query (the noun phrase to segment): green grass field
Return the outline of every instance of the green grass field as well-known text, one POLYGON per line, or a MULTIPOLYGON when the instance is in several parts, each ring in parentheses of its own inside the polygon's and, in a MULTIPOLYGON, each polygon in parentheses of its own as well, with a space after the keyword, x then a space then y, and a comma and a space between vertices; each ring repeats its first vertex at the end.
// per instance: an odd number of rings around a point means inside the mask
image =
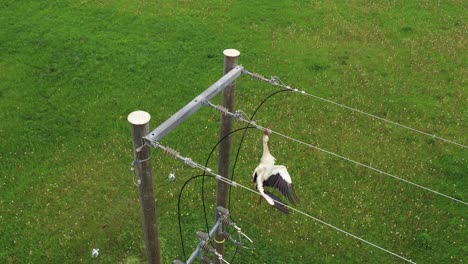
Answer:
MULTIPOLYGON (((152 114, 151 127, 156 127, 222 76, 223 49, 235 48, 241 51, 240 63, 247 69, 268 76, 277 75, 286 83, 315 94, 466 145, 468 140, 467 46, 467 3, 463 1, 209 1, 48 0, 1 0, 0 9, 0 263, 140 263, 146 260, 138 195, 129 170, 133 157, 130 128, 126 115, 135 110, 144 110, 152 114), (101 249, 99 258, 90 257, 93 247, 101 249)), ((276 136, 271 136, 270 147, 278 163, 287 165, 301 201, 297 208, 418 263, 468 263, 467 206, 276 136)), ((258 112, 256 121, 273 129, 468 202, 468 153, 466 149, 395 127, 299 94, 281 93, 271 98, 258 112)), ((403 263, 399 259, 296 213, 284 215, 263 203, 258 206, 256 194, 233 188, 231 212, 237 223, 254 241, 255 249, 239 250, 233 263, 403 263)), ((177 197, 184 182, 191 176, 200 173, 153 149, 153 163, 162 254, 165 264, 183 258, 177 223, 177 197), (177 174, 174 182, 167 181, 169 173, 177 174)), ((203 164, 219 136, 219 113, 204 107, 164 139, 162 143, 203 164)), ((205 228, 201 204, 200 181, 196 179, 187 185, 182 197, 182 219, 187 256, 198 242, 195 232, 205 228)), ((237 82, 236 107, 250 115, 261 101, 279 88, 242 76, 237 82)), ((251 175, 261 156, 261 132, 249 130, 236 169, 235 180, 252 188, 251 175)), ((206 186, 210 225, 214 223, 215 182, 208 178, 206 186)), ((236 248, 228 244, 226 258, 230 261, 236 248)), ((233 144, 239 144, 240 133, 234 136, 233 144)), ((215 156, 208 165, 216 170, 215 156)))

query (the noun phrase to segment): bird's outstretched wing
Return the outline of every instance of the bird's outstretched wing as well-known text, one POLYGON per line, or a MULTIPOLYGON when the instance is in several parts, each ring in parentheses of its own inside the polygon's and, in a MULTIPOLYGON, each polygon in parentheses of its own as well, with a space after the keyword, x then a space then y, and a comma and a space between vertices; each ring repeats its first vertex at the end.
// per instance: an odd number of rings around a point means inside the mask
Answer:
POLYGON ((296 194, 289 174, 286 167, 281 165, 277 165, 279 166, 274 166, 271 176, 263 183, 265 187, 266 186, 277 188, 284 196, 286 196, 291 203, 294 204, 300 201, 296 194))

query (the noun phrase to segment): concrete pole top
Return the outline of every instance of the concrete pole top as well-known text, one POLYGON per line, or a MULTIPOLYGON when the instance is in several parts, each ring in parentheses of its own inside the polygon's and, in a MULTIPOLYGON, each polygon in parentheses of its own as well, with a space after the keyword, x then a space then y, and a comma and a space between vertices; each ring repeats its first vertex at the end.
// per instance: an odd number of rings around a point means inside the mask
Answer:
POLYGON ((227 57, 238 57, 240 56, 240 52, 238 50, 234 49, 225 49, 223 52, 223 54, 227 57))
POLYGON ((128 121, 133 125, 143 125, 149 122, 151 118, 150 114, 144 111, 134 111, 128 115, 128 121))

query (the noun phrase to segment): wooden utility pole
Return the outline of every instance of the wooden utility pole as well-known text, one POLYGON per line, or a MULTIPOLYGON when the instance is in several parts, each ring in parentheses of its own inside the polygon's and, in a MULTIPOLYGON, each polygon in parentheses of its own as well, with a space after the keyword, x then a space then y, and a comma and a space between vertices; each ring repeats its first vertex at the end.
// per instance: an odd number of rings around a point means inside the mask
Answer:
MULTIPOLYGON (((231 138, 229 137, 220 143, 219 151, 218 174, 229 179, 230 158, 231 146, 231 138)), ((238 60, 240 53, 238 50, 232 49, 227 49, 223 51, 224 57, 224 74, 226 74, 238 65, 238 60)), ((226 107, 232 113, 234 106, 235 90, 236 86, 235 81, 223 91, 222 106, 226 107)), ((227 208, 228 195, 229 185, 221 181, 217 181, 217 201, 216 206, 227 208)), ((220 138, 221 138, 228 134, 232 129, 232 116, 221 115, 221 119, 220 138)), ((217 242, 215 246, 218 253, 224 256, 224 242, 217 242)), ((216 241, 224 241, 224 239, 218 234, 215 235, 216 241)), ((219 263, 223 263, 220 260, 219 263)))
POLYGON ((138 176, 139 193, 142 211, 143 225, 143 230, 145 242, 148 261, 149 264, 162 264, 160 248, 156 218, 156 207, 153 186, 151 154, 151 146, 145 146, 139 151, 135 151, 139 148, 144 145, 145 141, 143 137, 149 133, 149 122, 151 118, 148 112, 140 111, 134 111, 128 115, 128 120, 132 126, 132 134, 135 159, 134 165, 138 176))

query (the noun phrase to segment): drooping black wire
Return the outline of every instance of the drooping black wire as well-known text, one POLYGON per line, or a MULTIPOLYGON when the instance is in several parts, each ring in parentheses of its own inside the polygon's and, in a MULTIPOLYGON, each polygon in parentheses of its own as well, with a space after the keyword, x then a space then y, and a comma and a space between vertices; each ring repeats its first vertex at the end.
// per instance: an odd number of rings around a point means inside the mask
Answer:
MULTIPOLYGON (((239 131, 244 130, 244 132, 238 147, 235 160, 233 166, 231 174, 231 179, 235 178, 234 177, 235 170, 240 153, 243 142, 246 136, 247 130, 255 127, 248 125, 244 127, 233 131, 222 137, 216 144, 215 144, 207 158, 205 165, 206 168, 210 159, 213 153, 219 144, 225 139, 232 134, 239 131)), ((250 118, 250 120, 254 120, 253 119, 261 107, 273 96, 282 92, 292 91, 288 89, 278 91, 274 92, 268 96, 259 104, 250 118)), ((205 220, 206 228, 209 232, 209 227, 207 217, 205 201, 204 182, 204 178, 202 178, 202 203, 205 220)), ((228 210, 230 210, 231 199, 230 198, 231 190, 231 186, 229 186, 228 201, 228 210)), ((232 263, 238 251, 239 247, 237 246, 231 262, 232 263)), ((231 220, 232 218, 232 214, 230 214, 231 220)))
MULTIPOLYGON (((247 129, 245 129, 239 144, 238 147, 235 159, 233 165, 231 173, 231 180, 234 180, 236 166, 240 154, 244 139, 245 139, 247 133, 247 129)), ((264 103, 269 100, 273 96, 283 92, 292 91, 289 89, 284 89, 275 92, 266 97, 257 107, 250 118, 250 120, 253 120, 255 116, 264 103)), ((228 210, 231 212, 231 190, 232 190, 231 186, 229 186, 228 201, 228 210)), ((230 262, 232 264, 237 254, 239 247, 237 244, 236 249, 230 262)), ((251 128, 250 124, 249 124, 244 128, 251 128)), ((230 216, 233 221, 232 216, 232 212, 230 216)))
MULTIPOLYGON (((214 177, 206 174, 206 170, 202 174, 193 176, 186 181, 182 187, 179 193, 178 200, 178 207, 177 211, 178 217, 179 233, 183 255, 186 260, 186 256, 181 223, 180 204, 182 194, 185 187, 190 181, 197 178, 202 177, 202 203, 207 233, 210 229, 208 223, 206 210, 205 199, 204 187, 205 183, 205 176, 214 177)), ((205 167, 207 167, 212 155, 219 144, 224 140, 234 133, 244 130, 244 132, 238 147, 235 160, 233 166, 231 174, 231 179, 234 179, 235 169, 240 153, 243 142, 246 136, 247 130, 255 127, 248 125, 246 127, 240 128, 232 131, 222 137, 214 146, 210 152, 205 163, 205 167)), ((266 97, 257 107, 252 115, 250 119, 253 120, 258 111, 265 102, 273 96, 281 92, 290 91, 289 89, 284 89, 273 93, 266 97)), ((230 186, 228 195, 229 199, 228 203, 228 207, 230 210, 230 202, 231 186, 230 186)), ((239 246, 237 246, 231 262, 232 263, 238 251, 239 246)))
MULTIPOLYGON (((209 160, 210 160, 212 155, 220 143, 227 138, 232 134, 242 130, 246 130, 250 128, 255 128, 253 127, 244 127, 232 131, 227 134, 220 139, 213 147, 209 154, 205 163, 205 167, 209 166, 208 165, 209 160)), ((209 227, 208 222, 206 210, 205 199, 204 184, 205 182, 203 177, 202 179, 202 186, 201 190, 202 196, 202 204, 204 215, 206 227, 207 231, 209 231, 209 227)), ((203 175, 207 175, 205 171, 203 175)))
MULTIPOLYGON (((233 165, 231 173, 231 180, 234 180, 236 166, 240 153, 243 143, 247 133, 247 129, 245 129, 239 144, 238 147, 235 159, 233 165)), ((289 89, 284 89, 275 92, 266 97, 257 107, 250 118, 250 120, 253 120, 255 116, 264 103, 270 99, 272 97, 282 92, 287 92, 292 90, 289 89)), ((231 200, 230 198, 228 201, 228 210, 230 210, 231 200)), ((230 197, 231 191, 231 186, 229 186, 229 192, 228 197, 230 197)), ((249 124, 244 128, 251 128, 250 124, 249 124)))
MULTIPOLYGON (((183 238, 181 221, 180 206, 181 197, 184 189, 187 184, 192 180, 197 178, 202 177, 202 203, 206 226, 207 231, 209 232, 209 227, 207 218, 205 201, 204 196, 204 184, 205 176, 212 177, 214 178, 214 176, 205 174, 207 173, 204 170, 203 174, 193 176, 186 181, 179 192, 178 199, 178 204, 177 209, 178 219, 179 233, 181 244, 184 259, 186 259, 186 256, 184 242, 183 238)), ((240 128, 232 131, 227 134, 220 139, 214 146, 210 152, 206 161, 205 166, 206 168, 213 153, 219 144, 228 137, 232 134, 242 130, 245 130, 250 129, 255 127, 243 127, 245 128, 240 128)))
MULTIPOLYGON (((247 130, 255 127, 248 125, 247 126, 232 131, 227 134, 220 139, 213 147, 209 154, 205 163, 205 167, 207 167, 212 155, 219 144, 229 136, 234 133, 239 131, 244 130, 244 132, 238 147, 235 160, 233 166, 231 174, 231 179, 235 178, 234 177, 235 169, 239 156, 242 145, 246 135, 247 130)), ((288 89, 277 91, 271 94, 264 99, 257 107, 249 120, 253 120, 258 111, 265 102, 273 96, 281 92, 292 91, 288 89)), ((209 227, 207 218, 205 202, 204 187, 204 179, 202 179, 202 200, 203 210, 205 217, 205 221, 207 230, 209 231, 209 227)), ((231 191, 231 186, 229 186, 229 192, 228 197, 230 197, 231 191)), ((230 209, 230 198, 228 201, 228 206, 230 209)))
POLYGON ((177 208, 178 220, 179 233, 181 244, 184 260, 188 259, 186 257, 186 255, 184 245, 183 235, 182 230, 181 220, 180 207, 180 203, 182 194, 185 187, 190 181, 199 177, 203 177, 204 178, 205 176, 214 177, 210 175, 199 174, 201 175, 197 175, 193 176, 186 181, 183 185, 180 191, 179 191, 177 208))
MULTIPOLYGON (((199 177, 203 177, 202 186, 202 201, 203 209, 205 220, 207 231, 209 234, 209 228, 207 218, 205 202, 204 195, 204 184, 205 176, 211 177, 214 178, 214 176, 205 174, 207 173, 204 170, 203 174, 193 176, 186 181, 179 192, 178 199, 177 211, 178 219, 179 234, 184 260, 188 258, 186 258, 185 248, 182 229, 180 209, 180 203, 182 194, 185 187, 190 181, 199 177)), ((211 156, 216 148, 221 142, 232 134, 239 131, 249 129, 247 128, 242 128, 232 131, 223 137, 215 144, 210 153, 206 161, 205 166, 206 168, 211 156)), ((253 127, 248 127, 251 128, 255 128, 253 127)))

